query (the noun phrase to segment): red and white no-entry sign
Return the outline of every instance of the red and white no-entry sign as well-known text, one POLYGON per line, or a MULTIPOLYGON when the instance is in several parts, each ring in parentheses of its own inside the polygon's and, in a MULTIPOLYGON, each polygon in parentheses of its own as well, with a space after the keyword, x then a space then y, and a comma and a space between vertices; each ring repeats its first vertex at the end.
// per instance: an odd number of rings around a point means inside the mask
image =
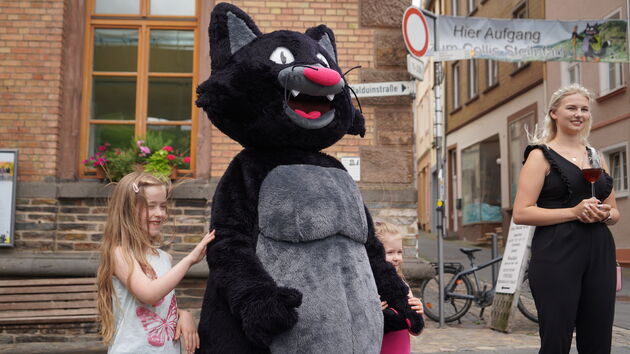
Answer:
POLYGON ((426 53, 429 48, 429 28, 425 17, 419 8, 414 7, 410 7, 404 12, 402 26, 403 34, 406 46, 409 52, 416 57, 421 57, 426 54, 426 53))

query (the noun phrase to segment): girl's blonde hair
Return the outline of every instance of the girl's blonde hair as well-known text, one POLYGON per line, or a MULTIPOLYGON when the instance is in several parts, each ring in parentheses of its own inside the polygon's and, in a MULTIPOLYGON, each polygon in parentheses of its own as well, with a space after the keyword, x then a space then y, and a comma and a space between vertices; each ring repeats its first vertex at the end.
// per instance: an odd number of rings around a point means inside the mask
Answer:
MULTIPOLYGON (((395 238, 396 239, 402 239, 403 237, 399 228, 395 225, 391 223, 385 221, 379 220, 375 220, 374 223, 375 231, 375 235, 379 241, 383 242, 387 239, 395 238)), ((402 265, 397 271, 398 275, 404 280, 402 269, 402 265)))
MULTIPOLYGON (((592 103, 592 95, 590 91, 584 87, 576 83, 558 89, 552 95, 543 122, 543 126, 541 130, 537 125, 533 133, 528 133, 528 140, 531 145, 546 144, 555 138, 557 131, 556 121, 550 117, 550 113, 555 111, 559 107, 561 100, 568 96, 575 94, 580 94, 587 98, 590 106, 592 103)), ((584 145, 589 146, 588 139, 592 124, 592 117, 589 110, 589 119, 585 121, 586 127, 579 132, 581 141, 584 145)))
POLYGON ((114 294, 112 279, 114 272, 114 249, 120 247, 129 271, 128 284, 133 270, 133 258, 138 262, 142 271, 151 277, 155 278, 156 274, 145 258, 147 250, 154 248, 161 243, 161 236, 157 239, 150 236, 148 232, 148 225, 141 225, 141 213, 148 213, 145 190, 149 186, 164 186, 168 197, 171 190, 170 180, 164 180, 144 172, 132 172, 121 179, 115 186, 108 204, 108 216, 100 249, 100 262, 97 273, 97 284, 98 288, 97 307, 100 317, 101 326, 100 330, 104 343, 108 344, 112 339, 114 332, 113 302, 112 298, 114 294))

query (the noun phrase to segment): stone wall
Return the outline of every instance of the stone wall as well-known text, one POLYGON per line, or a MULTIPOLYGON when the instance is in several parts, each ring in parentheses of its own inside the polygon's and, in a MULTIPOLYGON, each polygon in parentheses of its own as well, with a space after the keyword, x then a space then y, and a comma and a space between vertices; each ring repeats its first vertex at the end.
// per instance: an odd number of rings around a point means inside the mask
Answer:
MULTIPOLYGON (((35 198, 20 198, 16 200, 15 250, 19 252, 25 251, 36 252, 74 252, 97 251, 100 245, 105 221, 107 216, 106 199, 100 198, 61 198, 57 199, 35 198)), ((175 254, 187 252, 193 248, 207 230, 210 210, 207 200, 183 199, 177 199, 170 202, 168 208, 169 220, 163 228, 165 241, 175 254)))

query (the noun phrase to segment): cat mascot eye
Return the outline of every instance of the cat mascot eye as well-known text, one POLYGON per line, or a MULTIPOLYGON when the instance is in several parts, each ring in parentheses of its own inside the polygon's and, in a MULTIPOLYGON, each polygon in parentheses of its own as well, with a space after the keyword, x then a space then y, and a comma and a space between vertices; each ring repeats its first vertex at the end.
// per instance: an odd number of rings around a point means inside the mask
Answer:
POLYGON ((294 62, 294 57, 291 51, 288 49, 284 47, 277 47, 272 53, 269 59, 274 62, 281 65, 285 64, 289 64, 293 62, 294 62))

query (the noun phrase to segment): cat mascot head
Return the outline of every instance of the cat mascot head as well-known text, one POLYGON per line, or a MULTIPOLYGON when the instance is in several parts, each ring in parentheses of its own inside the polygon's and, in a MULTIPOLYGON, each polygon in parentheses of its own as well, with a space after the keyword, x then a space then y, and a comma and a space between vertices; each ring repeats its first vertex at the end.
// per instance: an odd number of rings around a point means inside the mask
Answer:
POLYGON ((304 33, 284 30, 262 34, 249 16, 234 5, 220 3, 213 10, 209 29, 212 69, 211 77, 199 86, 196 104, 205 110, 213 124, 228 136, 247 148, 276 148, 287 147, 308 150, 320 150, 333 144, 347 134, 364 136, 365 131, 364 117, 353 107, 348 85, 337 63, 337 54, 334 33, 323 24, 309 29, 304 33))

